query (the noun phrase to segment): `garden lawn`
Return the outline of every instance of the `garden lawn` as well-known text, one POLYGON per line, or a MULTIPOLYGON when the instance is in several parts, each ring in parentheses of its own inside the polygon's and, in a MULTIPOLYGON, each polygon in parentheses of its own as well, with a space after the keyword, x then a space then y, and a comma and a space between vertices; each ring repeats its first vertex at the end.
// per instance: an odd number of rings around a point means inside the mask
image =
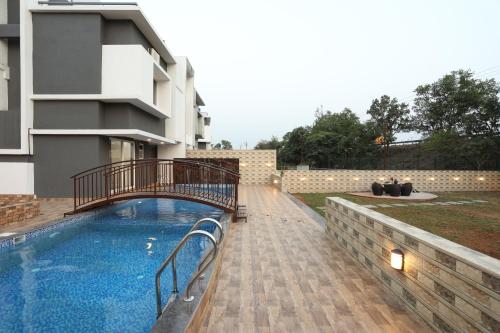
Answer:
MULTIPOLYGON (((426 202, 438 202, 472 200, 486 200, 488 203, 480 203, 443 206, 439 205, 431 206, 416 206, 381 208, 383 207, 370 208, 374 210, 445 238, 496 258, 500 260, 500 192, 436 192, 438 198, 426 202)), ((364 198, 343 193, 296 193, 294 195, 323 216, 324 216, 325 197, 340 197, 362 205, 391 204, 399 203, 404 204, 423 201, 401 201, 397 200, 364 198)))

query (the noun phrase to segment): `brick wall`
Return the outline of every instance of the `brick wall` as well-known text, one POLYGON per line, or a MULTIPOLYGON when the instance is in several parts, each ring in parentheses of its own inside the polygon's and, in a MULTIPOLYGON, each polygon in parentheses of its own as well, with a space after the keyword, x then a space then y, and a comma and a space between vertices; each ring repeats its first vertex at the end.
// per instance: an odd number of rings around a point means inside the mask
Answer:
POLYGON ((340 198, 326 198, 326 233, 346 250, 346 255, 351 255, 383 284, 393 292, 412 310, 438 331, 445 332, 500 332, 500 261, 399 221, 340 198), (390 251, 397 248, 404 252, 405 260, 403 271, 398 271, 390 267, 390 251))
POLYGON ((262 184, 269 185, 271 182, 271 176, 276 170, 276 150, 189 150, 186 152, 187 158, 238 158, 241 178, 240 179, 240 184, 262 184))
POLYGON ((282 190, 294 193, 313 193, 370 191, 372 183, 376 181, 382 183, 392 177, 398 179, 400 183, 411 182, 416 189, 422 191, 500 191, 500 171, 463 171, 441 170, 336 170, 311 170, 307 171, 285 170, 281 180, 282 186, 282 190))
POLYGON ((28 218, 34 217, 40 214, 40 202, 32 195, 0 195, 0 225, 8 224, 11 223, 20 222, 28 218))

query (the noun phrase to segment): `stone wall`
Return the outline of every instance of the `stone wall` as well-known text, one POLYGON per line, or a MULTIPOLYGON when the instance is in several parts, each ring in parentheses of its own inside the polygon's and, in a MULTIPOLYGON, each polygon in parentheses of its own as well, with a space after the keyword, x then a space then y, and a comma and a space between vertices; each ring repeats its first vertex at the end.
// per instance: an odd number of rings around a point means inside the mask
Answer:
POLYGON ((32 195, 0 195, 0 225, 8 224, 11 223, 20 222, 28 218, 34 217, 40 214, 40 202, 32 195))
POLYGON ((186 150, 186 158, 238 158, 241 177, 240 182, 242 184, 262 184, 269 185, 271 182, 271 176, 276 170, 276 150, 186 150))
POLYGON ((305 171, 285 170, 281 180, 282 186, 282 190, 294 193, 315 193, 338 192, 370 191, 372 183, 376 181, 382 183, 392 177, 398 179, 400 183, 411 182, 416 189, 422 191, 500 191, 500 171, 464 171, 442 170, 321 170, 311 170, 305 171))
POLYGON ((346 255, 352 256, 384 285, 393 292, 406 304, 409 309, 416 313, 437 330, 443 332, 500 332, 500 261, 407 224, 340 198, 326 198, 326 233, 346 250, 346 255), (390 267, 390 252, 394 249, 402 249, 405 258, 403 272, 390 267))

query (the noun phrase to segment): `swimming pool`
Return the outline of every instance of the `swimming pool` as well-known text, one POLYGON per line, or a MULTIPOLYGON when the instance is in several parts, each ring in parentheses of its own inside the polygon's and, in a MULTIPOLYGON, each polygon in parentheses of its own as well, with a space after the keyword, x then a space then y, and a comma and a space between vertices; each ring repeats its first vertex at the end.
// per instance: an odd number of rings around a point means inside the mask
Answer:
MULTIPOLYGON (((156 199, 144 199, 124 202, 78 217, 74 217, 15 246, 4 247, 0 251, 0 332, 147 332, 153 327, 156 318, 155 287, 155 274, 160 265, 197 220, 204 217, 221 218, 223 212, 219 209, 196 203, 178 200, 156 199)), ((179 290, 183 291, 205 249, 211 246, 205 239, 193 238, 179 254, 177 260, 179 290)), ((171 269, 166 269, 162 277, 162 293, 164 304, 171 293, 172 288, 171 269)), ((213 226, 207 225, 205 230, 213 231, 213 226)))

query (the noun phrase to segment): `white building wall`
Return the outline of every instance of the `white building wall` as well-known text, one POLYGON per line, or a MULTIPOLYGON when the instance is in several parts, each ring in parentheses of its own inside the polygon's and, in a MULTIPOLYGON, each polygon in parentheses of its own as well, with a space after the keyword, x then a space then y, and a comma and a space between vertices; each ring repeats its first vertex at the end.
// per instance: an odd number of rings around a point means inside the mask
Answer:
POLYGON ((33 163, 17 162, 4 162, 0 164, 0 175, 4 175, 0 179, 0 194, 34 194, 34 168, 33 163))
POLYGON ((102 94, 106 96, 130 98, 137 98, 151 105, 153 104, 153 59, 141 45, 103 45, 102 50, 102 94))

